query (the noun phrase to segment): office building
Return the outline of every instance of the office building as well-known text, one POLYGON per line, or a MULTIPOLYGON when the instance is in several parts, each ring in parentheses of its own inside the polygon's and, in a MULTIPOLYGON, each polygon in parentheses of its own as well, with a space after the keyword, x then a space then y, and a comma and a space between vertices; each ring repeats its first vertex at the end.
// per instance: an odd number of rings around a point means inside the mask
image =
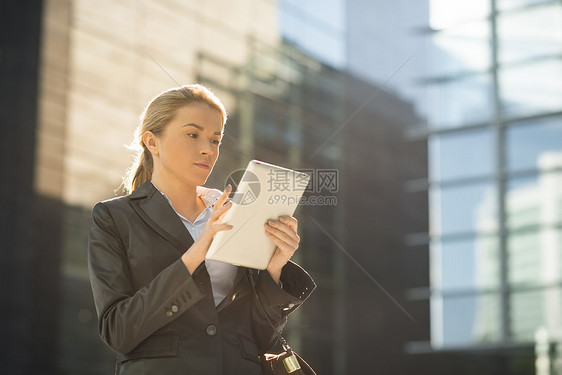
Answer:
POLYGON ((2 22, 9 31, 4 38, 2 76, 8 90, 1 92, 6 116, 4 126, 14 136, 3 138, 2 190, 2 306, 2 367, 9 373, 96 374, 113 372, 115 355, 100 341, 85 261, 91 207, 97 201, 119 195, 122 174, 132 161, 127 147, 144 106, 155 94, 180 83, 198 81, 205 83, 221 97, 230 112, 222 154, 208 186, 221 187, 231 171, 242 167, 253 157, 311 172, 315 179, 306 204, 299 208, 303 241, 297 259, 312 273, 319 285, 315 295, 292 318, 286 332, 291 343, 323 374, 362 373, 376 354, 378 365, 392 372, 402 371, 403 342, 415 339, 407 331, 396 335, 408 317, 401 309, 407 303, 402 296, 404 286, 396 271, 402 257, 402 224, 428 221, 423 212, 425 196, 401 207, 404 182, 416 174, 425 175, 426 162, 425 141, 417 142, 414 148, 406 147, 403 136, 406 125, 419 123, 410 104, 382 86, 373 85, 311 55, 281 37, 278 31, 276 2, 248 1, 243 4, 151 1, 126 3, 45 0, 10 4, 2 14, 2 22))

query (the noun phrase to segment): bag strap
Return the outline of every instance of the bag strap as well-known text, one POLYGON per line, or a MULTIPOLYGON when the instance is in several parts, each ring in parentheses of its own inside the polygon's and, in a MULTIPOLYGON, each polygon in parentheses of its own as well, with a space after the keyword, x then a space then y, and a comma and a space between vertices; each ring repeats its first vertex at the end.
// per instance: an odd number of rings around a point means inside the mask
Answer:
POLYGON ((299 371, 294 374, 301 374, 316 375, 316 373, 308 363, 304 359, 291 349, 284 337, 280 333, 277 329, 272 323, 265 311, 259 299, 256 288, 253 269, 249 269, 249 280, 257 303, 261 311, 264 315, 269 323, 276 334, 284 349, 287 354, 295 357, 298 362, 298 366, 299 371))
POLYGON ((283 349, 287 351, 292 351, 290 347, 285 339, 276 328, 271 321, 264 308, 257 294, 256 285, 254 277, 254 269, 249 269, 249 281, 251 285, 255 299, 261 311, 276 334, 279 341, 282 345, 283 349))

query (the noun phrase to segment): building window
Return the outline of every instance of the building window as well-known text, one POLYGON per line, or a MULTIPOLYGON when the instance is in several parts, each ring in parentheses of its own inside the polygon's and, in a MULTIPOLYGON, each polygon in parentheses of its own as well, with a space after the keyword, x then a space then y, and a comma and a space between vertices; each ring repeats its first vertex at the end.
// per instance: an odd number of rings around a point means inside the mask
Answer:
POLYGON ((446 17, 444 1, 431 1, 433 58, 438 57, 427 81, 429 109, 428 115, 430 226, 430 277, 431 341, 434 348, 469 347, 488 344, 532 343, 536 332, 544 326, 551 337, 562 341, 562 176, 562 49, 562 4, 558 1, 527 1, 487 0, 477 1, 462 15, 446 17))

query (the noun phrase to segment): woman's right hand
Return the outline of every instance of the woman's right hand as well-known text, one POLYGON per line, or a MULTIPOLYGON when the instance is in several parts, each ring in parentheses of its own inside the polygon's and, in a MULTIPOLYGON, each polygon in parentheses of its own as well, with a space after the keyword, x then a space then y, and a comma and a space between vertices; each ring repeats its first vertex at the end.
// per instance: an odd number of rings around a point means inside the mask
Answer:
POLYGON ((221 222, 224 215, 232 205, 232 202, 225 203, 232 190, 232 186, 229 184, 225 189, 214 205, 211 215, 199 237, 194 242, 190 248, 182 255, 182 260, 191 275, 205 259, 208 250, 216 233, 225 230, 230 230, 234 227, 228 224, 224 224, 221 222))

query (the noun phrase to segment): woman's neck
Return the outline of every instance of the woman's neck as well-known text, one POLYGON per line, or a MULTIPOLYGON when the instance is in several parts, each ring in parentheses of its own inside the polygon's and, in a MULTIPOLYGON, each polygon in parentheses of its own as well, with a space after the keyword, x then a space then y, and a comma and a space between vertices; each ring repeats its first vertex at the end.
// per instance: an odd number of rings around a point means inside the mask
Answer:
POLYGON ((197 218, 200 213, 205 207, 205 205, 201 198, 197 198, 197 187, 185 184, 175 183, 158 178, 158 176, 154 176, 151 180, 154 185, 170 200, 175 211, 192 222, 197 218))

